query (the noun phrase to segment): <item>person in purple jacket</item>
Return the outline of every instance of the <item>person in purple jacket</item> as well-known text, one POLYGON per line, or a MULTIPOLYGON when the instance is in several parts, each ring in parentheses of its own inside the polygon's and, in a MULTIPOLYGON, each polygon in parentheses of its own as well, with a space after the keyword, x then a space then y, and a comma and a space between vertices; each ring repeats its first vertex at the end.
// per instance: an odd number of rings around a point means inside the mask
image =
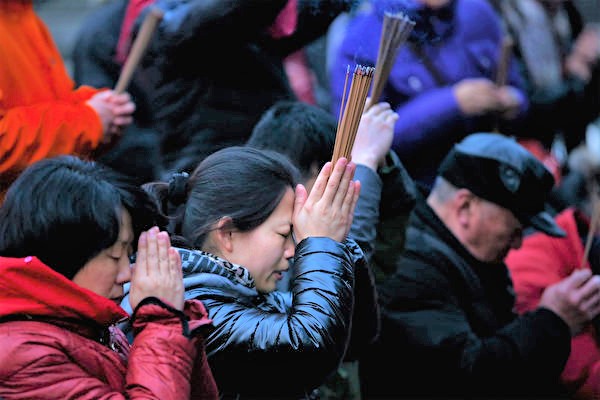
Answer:
POLYGON ((380 101, 389 102, 398 114, 392 148, 398 155, 415 181, 431 187, 437 167, 452 145, 470 133, 483 130, 490 131, 497 127, 502 133, 515 132, 520 119, 527 111, 529 102, 522 88, 522 78, 515 63, 510 60, 505 84, 496 84, 496 77, 500 68, 500 56, 503 37, 500 19, 486 0, 365 0, 362 7, 349 19, 339 45, 332 52, 328 71, 332 98, 331 111, 338 114, 343 93, 346 68, 356 64, 376 66, 384 12, 402 12, 416 23, 407 42, 399 48, 380 101))

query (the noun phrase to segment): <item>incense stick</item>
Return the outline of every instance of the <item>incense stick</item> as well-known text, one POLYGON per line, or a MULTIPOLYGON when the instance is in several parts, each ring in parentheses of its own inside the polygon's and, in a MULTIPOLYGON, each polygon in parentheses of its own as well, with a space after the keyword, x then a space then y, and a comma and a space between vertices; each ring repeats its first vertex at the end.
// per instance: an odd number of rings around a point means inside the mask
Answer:
POLYGON ((415 22, 402 13, 392 13, 386 12, 384 16, 378 51, 372 90, 371 92, 369 108, 379 101, 385 85, 388 79, 399 48, 405 42, 415 26, 415 22))
POLYGON ((583 256, 580 264, 580 268, 583 268, 586 264, 589 254, 591 248, 592 240, 595 234, 599 220, 600 214, 600 200, 598 194, 598 185, 595 181, 591 183, 589 190, 590 194, 590 199, 592 211, 591 220, 586 240, 586 243, 583 256))
POLYGON ((162 18, 163 14, 162 10, 153 7, 146 16, 143 22, 139 32, 132 46, 131 51, 125 62, 122 70, 114 89, 115 92, 120 93, 126 90, 130 82, 134 72, 142 57, 156 27, 162 18))
POLYGON ((349 73, 349 68, 347 69, 341 108, 342 112, 340 114, 336 135, 332 160, 334 164, 339 158, 344 157, 350 159, 350 157, 360 119, 364 110, 367 96, 375 68, 356 65, 353 74, 347 97, 346 94, 346 85, 349 73))
POLYGON ((496 85, 501 86, 505 86, 507 79, 509 66, 512 54, 513 42, 511 38, 507 34, 503 39, 501 47, 500 54, 498 62, 498 68, 495 81, 496 85))
MULTIPOLYGON (((498 62, 498 68, 496 73, 495 82, 498 87, 506 85, 511 57, 512 55, 513 41, 509 35, 506 35, 503 39, 501 46, 498 62)), ((493 131, 499 134, 500 130, 499 126, 500 124, 499 117, 495 115, 494 127, 493 131)))

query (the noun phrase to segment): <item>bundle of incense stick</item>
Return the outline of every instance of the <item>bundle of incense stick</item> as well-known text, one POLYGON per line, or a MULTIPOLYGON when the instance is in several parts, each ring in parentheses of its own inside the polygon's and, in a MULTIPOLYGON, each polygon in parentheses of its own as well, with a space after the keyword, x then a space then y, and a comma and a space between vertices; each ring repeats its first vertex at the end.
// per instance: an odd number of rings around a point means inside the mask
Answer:
POLYGON ((346 76, 340 110, 332 160, 334 164, 340 157, 350 158, 351 153, 359 123, 364 109, 368 91, 372 80, 375 68, 366 66, 356 65, 353 74, 347 97, 346 92, 350 67, 347 68, 346 76))
POLYGON ((373 87, 371 93, 371 99, 369 107, 378 102, 395 60, 399 48, 405 42, 415 26, 415 22, 402 13, 392 13, 386 12, 384 16, 378 51, 377 59, 375 67, 375 75, 373 81, 373 87))

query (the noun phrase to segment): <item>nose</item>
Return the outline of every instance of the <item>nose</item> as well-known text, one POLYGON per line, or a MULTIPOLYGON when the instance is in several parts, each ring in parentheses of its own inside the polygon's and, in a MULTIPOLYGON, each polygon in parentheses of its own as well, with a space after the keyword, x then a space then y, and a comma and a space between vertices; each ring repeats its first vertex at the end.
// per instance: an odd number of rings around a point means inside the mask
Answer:
POLYGON ((290 236, 286 241, 284 247, 284 252, 283 254, 285 259, 291 259, 295 254, 295 244, 291 234, 290 236))
POLYGON ((116 283, 121 285, 130 281, 131 279, 131 270, 130 257, 126 256, 121 258, 119 265, 119 269, 116 278, 116 283))

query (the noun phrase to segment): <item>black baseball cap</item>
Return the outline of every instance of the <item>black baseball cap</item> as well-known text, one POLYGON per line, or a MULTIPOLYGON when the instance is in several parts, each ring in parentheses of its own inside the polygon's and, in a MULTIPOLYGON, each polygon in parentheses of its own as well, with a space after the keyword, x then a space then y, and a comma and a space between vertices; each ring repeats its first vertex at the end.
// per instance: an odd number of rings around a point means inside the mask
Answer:
POLYGON ((553 218, 546 210, 546 200, 555 183, 554 178, 547 168, 530 152, 519 144, 514 138, 495 133, 475 133, 466 137, 460 142, 454 145, 439 167, 438 174, 456 187, 469 189, 476 196, 499 205, 511 211, 523 225, 528 226, 554 237, 563 237, 567 234, 557 225, 553 218))

